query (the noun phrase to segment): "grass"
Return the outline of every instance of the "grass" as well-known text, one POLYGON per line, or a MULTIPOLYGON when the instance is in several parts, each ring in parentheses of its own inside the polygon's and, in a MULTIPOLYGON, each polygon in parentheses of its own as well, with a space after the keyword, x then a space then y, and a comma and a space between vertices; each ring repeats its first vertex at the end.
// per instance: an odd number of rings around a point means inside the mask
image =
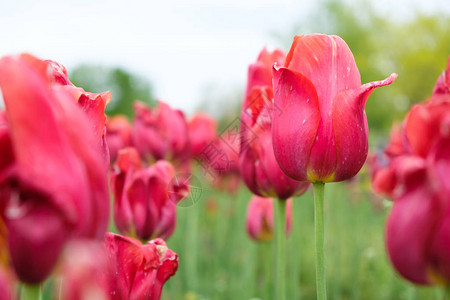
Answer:
MULTIPOLYGON (((203 182, 203 191, 200 199, 194 206, 178 208, 178 223, 174 234, 167 242, 169 247, 180 255, 180 264, 177 274, 166 283, 163 294, 163 299, 274 299, 273 292, 274 273, 273 268, 274 256, 272 243, 256 243, 248 238, 245 229, 246 206, 251 194, 243 184, 235 196, 212 188, 207 182, 203 182), (189 229, 196 228, 195 232, 189 229)), ((328 299, 444 299, 440 290, 426 287, 415 287, 399 277, 389 263, 384 246, 384 227, 389 205, 385 205, 378 208, 369 199, 374 197, 366 185, 356 182, 327 184, 325 190, 325 244, 327 287, 328 299)), ((312 188, 307 193, 293 201, 293 230, 287 242, 287 299, 316 299, 315 283, 313 209, 312 188)))

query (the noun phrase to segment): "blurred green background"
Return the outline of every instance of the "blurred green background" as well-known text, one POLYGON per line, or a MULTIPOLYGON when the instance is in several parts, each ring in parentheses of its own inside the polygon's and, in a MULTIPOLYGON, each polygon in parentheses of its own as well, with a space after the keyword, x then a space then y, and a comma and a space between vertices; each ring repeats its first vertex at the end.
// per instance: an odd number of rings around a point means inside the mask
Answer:
MULTIPOLYGON (((377 89, 368 100, 366 109, 370 131, 370 147, 379 147, 385 143, 393 121, 402 119, 412 104, 426 100, 431 94, 437 78, 445 68, 450 52, 450 16, 443 14, 428 15, 417 12, 413 18, 393 19, 374 12, 372 2, 364 1, 351 5, 338 1, 325 1, 320 3, 308 19, 301 20, 292 26, 292 32, 272 33, 272 45, 288 51, 294 35, 316 32, 339 35, 346 41, 354 55, 363 83, 383 79, 394 71, 400 75, 392 86, 377 89)), ((248 238, 245 231, 245 215, 250 193, 243 184, 235 196, 216 189, 204 178, 202 196, 196 205, 178 209, 178 223, 175 233, 168 241, 168 246, 180 255, 180 266, 177 274, 165 286, 163 299, 272 299, 272 273, 273 251, 271 243, 256 244, 248 238)), ((329 299, 442 299, 443 295, 438 289, 414 287, 400 278, 389 264, 384 247, 384 224, 391 203, 373 195, 367 178, 363 175, 350 183, 327 184, 325 199, 327 281, 329 299)), ((288 299, 315 299, 315 285, 313 219, 313 204, 311 190, 305 195, 294 201, 294 227, 288 242, 288 299)), ((112 102, 108 107, 108 114, 123 113, 132 119, 132 101, 137 99, 152 104, 155 98, 151 83, 144 78, 119 68, 104 66, 81 65, 70 74, 73 83, 93 92, 112 90, 112 102)), ((197 109, 215 114, 219 121, 219 130, 225 128, 239 113, 245 82, 241 85, 220 93, 208 93, 213 87, 205 87, 204 101, 197 109)))

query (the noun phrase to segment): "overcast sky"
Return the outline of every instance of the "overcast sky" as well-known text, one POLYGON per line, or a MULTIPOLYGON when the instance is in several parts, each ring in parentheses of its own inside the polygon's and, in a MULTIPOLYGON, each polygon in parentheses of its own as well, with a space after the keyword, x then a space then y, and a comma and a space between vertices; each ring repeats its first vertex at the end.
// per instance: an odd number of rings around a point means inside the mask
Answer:
MULTIPOLYGON (((312 1, 277 0, 209 0, 175 1, 103 1, 82 0, 62 1, 1 1, 0 10, 0 55, 29 52, 42 58, 55 60, 65 65, 69 70, 81 63, 87 63, 120 66, 151 79, 157 98, 168 102, 173 106, 190 113, 198 106, 203 88, 207 85, 216 85, 221 89, 245 85, 247 65, 255 60, 263 46, 274 47, 270 33, 289 31, 298 20, 308 17, 312 1)), ((381 12, 404 16, 416 10, 430 12, 441 10, 450 11, 450 0, 423 1, 413 0, 377 0, 376 5, 381 12)))

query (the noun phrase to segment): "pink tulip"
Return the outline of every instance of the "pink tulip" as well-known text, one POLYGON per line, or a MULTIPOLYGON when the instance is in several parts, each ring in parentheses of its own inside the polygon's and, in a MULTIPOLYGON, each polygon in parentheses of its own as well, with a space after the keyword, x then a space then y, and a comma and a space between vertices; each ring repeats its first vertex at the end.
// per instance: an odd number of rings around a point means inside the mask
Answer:
POLYGON ((106 233, 104 242, 80 241, 72 242, 66 250, 63 257, 56 286, 56 290, 61 299, 74 300, 120 300, 124 299, 137 300, 156 300, 160 299, 163 286, 166 281, 177 272, 178 264, 178 255, 168 248, 163 239, 157 239, 150 241, 143 245, 137 240, 111 233, 106 233))
POLYGON ((450 93, 436 93, 442 86, 442 76, 431 99, 424 103, 414 105, 409 112, 400 130, 395 131, 386 152, 389 159, 386 167, 376 173, 374 178, 379 182, 384 183, 384 192, 393 199, 393 207, 388 217, 386 229, 386 240, 387 248, 392 264, 401 275, 414 283, 421 284, 442 284, 447 285, 450 281, 450 260, 448 254, 450 250, 450 187, 447 176, 450 172, 450 108, 450 93))
POLYGON ((73 237, 87 237, 98 238, 102 237, 107 227, 109 218, 109 199, 107 181, 107 170, 99 147, 100 141, 92 129, 88 117, 76 103, 68 92, 51 83, 48 78, 48 64, 33 57, 23 56, 5 57, 0 60, 0 86, 5 104, 7 124, 0 125, 0 216, 7 229, 8 247, 14 269, 20 280, 29 283, 37 283, 43 281, 51 272, 66 241, 73 237))
POLYGON ((274 114, 272 130, 275 156, 284 173, 295 180, 315 182, 329 182, 346 180, 356 175, 365 161, 368 149, 368 127, 364 108, 367 98, 375 88, 393 83, 397 75, 392 73, 387 79, 361 85, 360 76, 351 51, 340 37, 314 34, 303 36, 296 36, 283 67, 274 67, 274 92, 275 104, 280 110, 281 114, 274 114))
POLYGON ((111 300, 117 299, 144 300, 156 300, 160 299, 164 283, 175 274, 178 268, 178 255, 168 248, 162 239, 154 239, 143 245, 138 241, 129 237, 125 237, 111 233, 107 233, 105 237, 105 242, 110 261, 110 270, 108 278, 110 289, 111 300))
POLYGON ((266 83, 261 80, 255 80, 256 74, 261 73, 270 76, 271 67, 276 61, 271 62, 268 58, 277 59, 284 57, 283 53, 277 50, 271 53, 264 49, 259 56, 258 62, 250 66, 247 90, 249 92, 244 101, 244 105, 242 114, 241 135, 243 142, 241 142, 239 164, 241 176, 248 187, 253 193, 262 197, 275 197, 279 199, 286 199, 295 195, 299 195, 305 192, 309 184, 295 181, 285 175, 281 170, 275 158, 272 143, 272 121, 273 115, 278 113, 273 106, 273 92, 272 88, 271 77, 267 78, 266 83), (265 57, 265 61, 259 60, 265 57))
POLYGON ((190 144, 188 136, 188 129, 184 114, 179 110, 174 110, 167 104, 163 102, 158 102, 158 106, 154 108, 150 108, 140 102, 136 102, 134 107, 135 111, 135 118, 132 131, 132 142, 142 157, 146 159, 157 160, 164 159, 179 163, 185 160, 190 156, 190 144))
POLYGON ((438 79, 434 88, 433 93, 433 97, 435 97, 441 95, 449 95, 450 93, 450 57, 449 57, 446 69, 438 79))
POLYGON ((117 159, 118 151, 124 148, 131 146, 131 125, 126 117, 121 115, 118 115, 108 119, 106 123, 106 140, 109 150, 111 163, 117 159))
MULTIPOLYGON (((258 241, 269 241, 273 239, 274 234, 274 230, 273 207, 274 199, 270 198, 266 198, 257 196, 253 196, 250 200, 247 210, 246 225, 248 234, 253 240, 258 241)), ((292 208, 291 199, 287 199, 286 222, 286 235, 290 234, 292 223, 292 208)))
POLYGON ((217 122, 213 118, 208 115, 201 113, 195 115, 188 123, 189 132, 189 136, 191 141, 191 149, 192 147, 191 155, 194 157, 198 157, 205 149, 209 144, 213 142, 216 137, 217 126, 217 122))
POLYGON ((71 95, 72 99, 79 105, 87 116, 91 126, 91 130, 94 134, 98 143, 102 150, 105 164, 109 164, 109 154, 105 139, 106 126, 105 128, 106 116, 104 111, 111 98, 111 95, 109 91, 101 93, 92 93, 84 91, 84 89, 74 86, 69 80, 66 68, 62 65, 56 62, 50 60, 42 61, 28 54, 22 54, 21 59, 27 62, 40 72, 47 82, 50 85, 56 90, 64 90, 65 93, 71 95))
POLYGON ((108 258, 108 254, 103 243, 99 241, 77 240, 68 244, 61 258, 60 266, 58 269, 58 276, 55 281, 55 295, 59 295, 59 299, 72 300, 107 300, 111 299, 109 293, 112 288, 109 287, 110 267, 115 266, 117 262, 113 262, 113 258, 108 258))
POLYGON ((118 159, 114 172, 111 177, 111 185, 115 196, 114 207, 114 217, 116 226, 121 233, 128 235, 135 235, 142 240, 146 240, 157 237, 168 238, 174 231, 176 219, 176 201, 180 199, 171 199, 172 194, 178 195, 174 189, 172 181, 175 175, 175 171, 172 165, 166 161, 157 161, 153 166, 146 168, 142 168, 137 151, 133 148, 126 148, 119 151, 118 159))

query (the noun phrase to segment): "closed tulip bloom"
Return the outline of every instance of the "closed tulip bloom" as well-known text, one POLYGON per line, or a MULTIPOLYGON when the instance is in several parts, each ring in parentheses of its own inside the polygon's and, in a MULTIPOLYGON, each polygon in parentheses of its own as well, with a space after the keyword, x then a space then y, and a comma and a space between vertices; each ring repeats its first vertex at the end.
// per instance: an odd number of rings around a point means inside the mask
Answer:
POLYGON ((302 194, 308 188, 309 184, 296 181, 288 177, 283 173, 278 164, 275 157, 272 144, 272 122, 273 114, 278 114, 273 105, 273 95, 271 79, 263 83, 260 79, 255 85, 255 68, 261 73, 270 74, 271 67, 276 61, 269 62, 268 57, 275 59, 280 57, 281 51, 274 51, 271 56, 264 48, 259 57, 266 57, 264 64, 260 61, 250 67, 248 82, 248 88, 250 92, 245 99, 242 115, 241 134, 242 139, 239 160, 240 173, 244 181, 248 187, 253 193, 262 197, 275 197, 283 200, 293 196, 302 194), (254 87, 250 87, 253 83, 254 87))
POLYGON ((190 147, 187 122, 183 113, 179 110, 172 109, 169 105, 163 102, 158 102, 157 107, 153 108, 148 107, 143 103, 137 101, 134 105, 135 115, 132 132, 132 142, 142 157, 148 160, 156 160, 163 159, 175 162, 181 162, 185 160, 189 157, 190 147))
POLYGON ((198 157, 206 148, 209 144, 213 142, 216 137, 217 126, 217 122, 210 116, 206 114, 202 113, 198 113, 192 117, 192 118, 188 123, 189 132, 189 136, 191 144, 191 155, 194 157, 198 157))
POLYGON ((160 238, 152 240, 142 245, 138 240, 110 233, 105 234, 105 244, 110 262, 108 279, 110 289, 109 294, 111 300, 119 299, 144 300, 159 300, 161 296, 163 286, 167 280, 175 274, 178 268, 178 255, 168 248, 165 242, 160 238))
POLYGON ((122 115, 118 115, 108 119, 106 123, 106 140, 109 150, 111 163, 117 159, 118 151, 124 148, 131 146, 131 125, 126 117, 122 115))
POLYGON ((114 203, 114 218, 116 226, 122 234, 136 236, 142 240, 146 240, 157 237, 168 238, 174 231, 176 220, 176 202, 169 197, 174 192, 172 189, 171 181, 175 173, 173 166, 167 161, 158 161, 153 165, 147 168, 142 168, 138 153, 135 148, 126 148, 119 151, 118 159, 116 165, 115 170, 111 177, 111 184, 115 198, 114 203))
MULTIPOLYGON (((266 241, 272 241, 274 234, 274 222, 273 211, 274 199, 261 197, 255 195, 251 198, 247 208, 246 226, 248 235, 254 240, 259 242, 266 241)), ((291 199, 287 199, 286 218, 286 235, 290 234, 292 223, 292 208, 291 199)))
POLYGON ((8 248, 13 267, 19 279, 27 283, 37 283, 43 281, 51 272, 66 241, 75 237, 99 238, 103 236, 108 224, 109 216, 109 198, 107 182, 107 169, 104 163, 98 139, 91 127, 87 116, 73 100, 69 93, 48 82, 47 63, 36 59, 31 62, 23 56, 3 57, 0 61, 0 86, 5 104, 7 124, 0 125, 0 217, 6 228, 8 248))
POLYGON ((276 66, 274 70, 274 94, 275 104, 280 110, 281 114, 274 114, 272 128, 274 151, 279 164, 284 173, 295 180, 315 182, 332 182, 345 180, 355 176, 366 160, 368 148, 368 127, 364 107, 368 97, 375 88, 393 83, 397 75, 393 74, 384 80, 361 85, 360 76, 353 56, 347 45, 340 37, 315 34, 303 36, 296 36, 283 67, 276 66))

